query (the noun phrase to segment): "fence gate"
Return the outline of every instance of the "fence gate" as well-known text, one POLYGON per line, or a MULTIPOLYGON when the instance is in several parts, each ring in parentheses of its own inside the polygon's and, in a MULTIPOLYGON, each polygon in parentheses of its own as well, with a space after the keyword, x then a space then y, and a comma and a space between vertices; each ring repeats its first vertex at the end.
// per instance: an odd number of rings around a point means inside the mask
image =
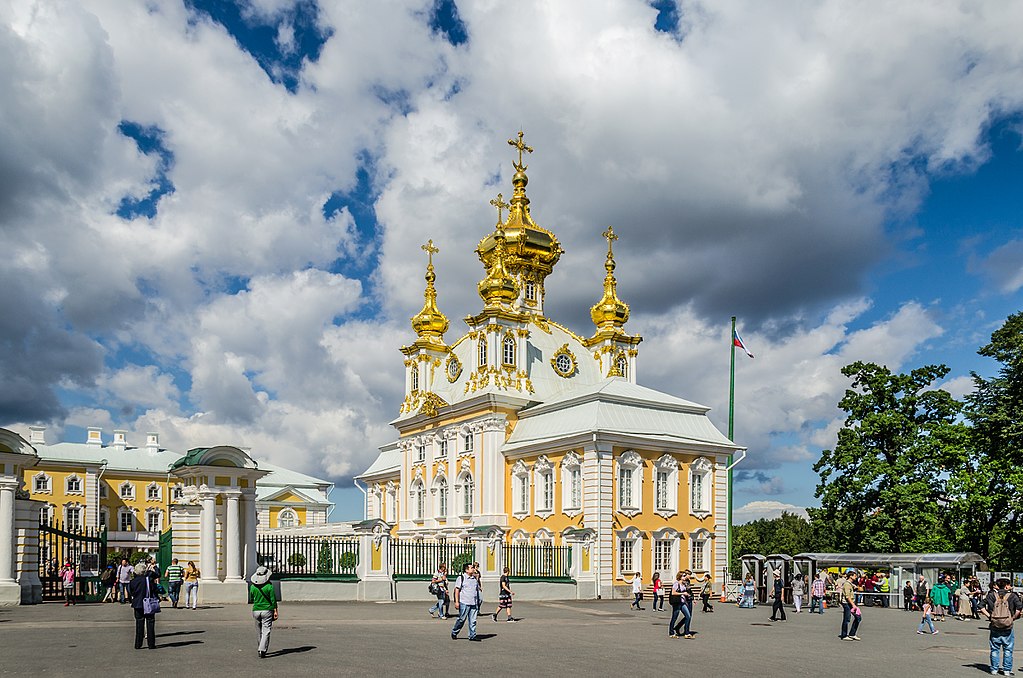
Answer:
POLYGON ((80 601, 92 603, 102 598, 98 579, 107 560, 107 535, 105 529, 62 527, 57 520, 39 523, 39 578, 42 584, 42 598, 44 602, 62 600, 64 595, 62 581, 59 575, 60 568, 67 562, 74 563, 76 570, 75 598, 80 601))

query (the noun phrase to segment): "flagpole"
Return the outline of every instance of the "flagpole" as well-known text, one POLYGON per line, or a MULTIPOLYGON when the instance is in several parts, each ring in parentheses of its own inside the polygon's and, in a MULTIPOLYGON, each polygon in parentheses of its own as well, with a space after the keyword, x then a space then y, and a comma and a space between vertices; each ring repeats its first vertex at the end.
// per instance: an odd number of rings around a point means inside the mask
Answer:
MULTIPOLYGON (((729 337, 730 351, 729 407, 728 420, 728 439, 734 442, 734 379, 735 357, 735 336, 736 316, 731 316, 731 333, 729 337)), ((727 494, 727 545, 726 552, 727 566, 730 571, 732 546, 732 471, 731 467, 733 459, 731 453, 728 457, 727 494)))

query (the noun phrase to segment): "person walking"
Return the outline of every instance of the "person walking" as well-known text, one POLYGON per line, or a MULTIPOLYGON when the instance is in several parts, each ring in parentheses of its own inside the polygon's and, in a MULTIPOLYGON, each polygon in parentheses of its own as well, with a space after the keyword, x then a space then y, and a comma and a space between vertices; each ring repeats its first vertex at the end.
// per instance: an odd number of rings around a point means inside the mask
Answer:
POLYGON ((925 626, 929 627, 929 631, 931 635, 936 635, 938 632, 934 626, 932 618, 932 605, 930 601, 926 601, 923 606, 921 622, 918 627, 917 634, 923 634, 925 626))
POLYGON ((923 602, 930 598, 928 583, 924 576, 920 575, 916 586, 915 595, 915 609, 922 610, 923 602))
POLYGON ((966 581, 964 580, 955 593, 958 603, 956 613, 956 618, 960 621, 965 621, 972 613, 971 595, 966 581))
POLYGON ((115 602, 116 598, 116 569, 112 563, 108 563, 100 578, 100 582, 103 588, 104 595, 102 599, 102 603, 115 602))
POLYGON ((151 572, 145 562, 138 562, 133 569, 133 577, 128 586, 135 622, 135 632, 134 649, 142 649, 144 641, 148 641, 147 645, 149 649, 156 649, 155 622, 155 614, 159 610, 150 608, 150 602, 157 596, 154 582, 151 577, 151 572))
POLYGON ((258 639, 257 652, 258 658, 266 658, 268 651, 273 622, 279 618, 278 605, 273 584, 270 582, 271 572, 269 568, 264 565, 257 568, 250 580, 249 592, 252 602, 252 616, 254 620, 258 639))
POLYGON ((669 626, 669 638, 676 639, 680 637, 690 639, 694 637, 690 630, 691 620, 691 609, 687 603, 690 593, 684 573, 680 571, 676 574, 676 578, 669 595, 669 602, 672 607, 672 614, 669 626))
POLYGON ((183 579, 186 591, 186 595, 185 608, 190 607, 193 611, 197 607, 199 580, 201 575, 200 571, 195 565, 193 561, 188 561, 183 574, 183 579))
POLYGON ((903 596, 903 603, 904 611, 910 611, 912 607, 915 593, 912 582, 907 580, 902 592, 903 596))
POLYGON ((780 612, 780 621, 785 621, 787 620, 783 602, 784 588, 781 571, 777 569, 773 571, 773 590, 771 596, 773 600, 770 621, 779 621, 778 615, 780 612))
POLYGON ((129 590, 129 584, 132 580, 134 576, 134 569, 129 563, 127 559, 122 559, 120 564, 117 569, 116 578, 119 590, 119 602, 122 604, 131 602, 129 590))
POLYGON ((64 606, 75 605, 74 593, 76 577, 75 568, 69 559, 62 567, 59 572, 59 576, 62 582, 62 586, 65 600, 64 606))
POLYGON ((793 604, 795 613, 800 613, 805 589, 805 586, 802 574, 796 574, 791 585, 792 590, 793 604))
POLYGON ((458 617, 451 631, 451 639, 456 641, 459 631, 468 622, 469 641, 480 641, 476 634, 477 618, 479 607, 479 583, 475 576, 473 565, 467 562, 463 567, 463 572, 456 579, 454 586, 454 604, 458 617))
POLYGON ((819 614, 823 616, 826 605, 825 600, 827 589, 825 579, 824 571, 822 570, 813 581, 811 585, 811 604, 809 612, 812 614, 816 608, 819 614))
POLYGON ((167 584, 167 592, 172 604, 172 608, 177 608, 184 576, 184 569, 178 563, 178 558, 172 558, 171 565, 169 565, 165 572, 167 584))
POLYGON ((862 618, 862 614, 856 602, 856 590, 851 578, 855 572, 850 568, 846 570, 845 576, 838 581, 838 592, 843 610, 843 618, 840 636, 840 640, 853 641, 862 640, 856 635, 862 618), (850 620, 852 623, 850 628, 850 620))
POLYGON ((499 582, 499 601, 497 611, 492 615, 495 622, 497 621, 501 610, 507 610, 507 615, 506 622, 516 622, 512 615, 513 593, 510 587, 510 567, 504 566, 499 582))
POLYGON ((637 571, 633 573, 633 578, 627 581, 632 587, 632 592, 634 596, 634 600, 630 606, 630 609, 644 610, 641 604, 643 597, 642 579, 640 573, 637 571))
POLYGON ((993 588, 987 595, 980 611, 989 621, 990 675, 998 674, 1000 662, 1002 675, 1009 676, 1015 675, 1013 670, 1014 635, 1013 622, 1023 614, 1023 602, 1017 594, 1011 590, 1011 582, 1005 578, 997 579, 993 588))
POLYGON ((713 613, 714 611, 713 605, 710 604, 710 600, 713 590, 712 577, 709 573, 706 574, 702 584, 701 597, 703 605, 702 610, 703 613, 713 613))
POLYGON ((756 586, 752 574, 748 574, 742 588, 742 594, 738 607, 751 609, 755 608, 755 600, 756 586))
POLYGON ((663 588, 659 572, 654 572, 652 580, 652 591, 653 599, 652 610, 654 611, 663 610, 664 603, 663 588))
POLYGON ((436 598, 436 603, 428 611, 430 615, 442 619, 446 617, 444 610, 445 604, 447 597, 447 565, 441 562, 431 579, 431 589, 436 598))

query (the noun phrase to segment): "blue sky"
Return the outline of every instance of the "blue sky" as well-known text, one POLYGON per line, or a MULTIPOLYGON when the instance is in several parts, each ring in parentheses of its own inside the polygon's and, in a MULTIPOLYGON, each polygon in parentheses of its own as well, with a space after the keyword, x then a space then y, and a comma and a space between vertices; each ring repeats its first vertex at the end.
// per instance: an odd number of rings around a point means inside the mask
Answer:
POLYGON ((589 307, 600 295, 605 227, 615 225, 620 295, 633 307, 629 330, 644 335, 637 376, 644 385, 707 404, 718 427, 727 429, 728 318, 734 314, 756 360, 738 357, 736 439, 751 449, 735 487, 740 520, 813 505, 813 462, 841 425, 842 365, 862 358, 903 370, 938 362, 952 368, 942 385, 959 397, 969 390, 969 374, 995 368, 974 352, 1020 303, 1023 286, 1023 87, 1017 35, 1023 9, 1007 4, 967 8, 908 1, 882 11, 828 0, 817 4, 611 0, 583 14, 552 3, 318 3, 312 0, 136 3, 51 1, 0 10, 0 45, 10 109, 0 122, 0 233, 4 247, 0 424, 19 430, 44 422, 49 439, 83 440, 86 425, 128 429, 130 441, 157 430, 165 446, 179 449, 224 443, 338 483, 336 519, 360 518, 360 496, 350 481, 395 434, 389 426, 403 395, 399 347, 412 337, 408 319, 422 304, 422 241, 436 241, 439 305, 453 319, 449 342, 464 330, 458 319, 478 310, 476 241, 492 227, 491 197, 511 191, 508 140, 520 127, 536 151, 528 160, 533 217, 556 233, 567 250, 547 284, 548 315, 582 334, 590 333, 589 307))

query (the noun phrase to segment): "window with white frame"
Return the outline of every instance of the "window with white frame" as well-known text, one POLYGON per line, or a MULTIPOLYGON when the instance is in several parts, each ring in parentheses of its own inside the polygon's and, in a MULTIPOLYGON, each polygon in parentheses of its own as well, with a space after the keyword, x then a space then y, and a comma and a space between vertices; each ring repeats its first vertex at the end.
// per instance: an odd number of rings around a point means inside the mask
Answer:
POLYGON ((530 492, 529 469, 523 461, 519 459, 513 467, 512 474, 513 496, 514 500, 513 513, 520 515, 524 515, 529 513, 530 504, 529 499, 530 492))
POLYGON ((146 512, 147 527, 147 531, 152 532, 160 532, 162 523, 162 512, 150 510, 146 512))
POLYGON ((525 299, 528 301, 536 301, 535 283, 532 281, 527 281, 525 285, 525 299))
POLYGON ((515 366, 515 340, 512 336, 508 335, 503 338, 503 364, 507 366, 515 366))
POLYGON ((38 493, 51 493, 52 482, 50 476, 42 472, 41 472, 33 476, 33 492, 38 493))
POLYGON ((463 433, 463 452, 469 452, 473 451, 474 447, 474 437, 471 431, 467 431, 463 433))
POLYGON ((413 364, 411 367, 411 391, 415 392, 419 390, 419 373, 417 364, 413 364))
POLYGON ((134 514, 131 510, 123 509, 119 511, 118 518, 119 527, 120 531, 134 531, 134 514))
POLYGON ((534 501, 534 512, 539 515, 548 516, 554 511, 554 469, 545 455, 541 455, 533 465, 534 479, 534 484, 536 495, 534 501))
POLYGON ((439 443, 437 457, 446 457, 448 452, 448 443, 447 439, 441 439, 439 443))
POLYGON ((618 573, 619 577, 630 576, 639 570, 639 555, 641 547, 641 534, 636 528, 632 527, 617 533, 618 537, 618 573))
POLYGON ((277 528, 289 528, 299 526, 298 514, 291 508, 282 508, 277 515, 277 528))
POLYGON ((161 489, 159 485, 155 482, 148 485, 146 489, 146 497, 148 501, 157 501, 161 499, 161 489))
POLYGON ((436 513, 438 518, 443 519, 447 517, 448 513, 448 484, 445 476, 438 476, 435 482, 435 487, 437 500, 436 513))
POLYGON ((642 481, 643 463, 642 459, 635 451, 629 450, 621 454, 618 459, 617 488, 618 511, 633 517, 642 511, 642 481))
POLYGON ((616 360, 616 370, 619 376, 626 378, 628 377, 628 361, 624 354, 620 354, 616 360))
POLYGON ((654 463, 655 485, 655 500, 654 511, 663 517, 669 517, 677 512, 679 475, 678 473, 679 465, 677 460, 669 454, 665 454, 654 463))
POLYGON ((663 577, 673 578, 675 572, 679 571, 679 543, 680 533, 670 527, 666 527, 651 533, 652 563, 653 570, 661 573, 663 577))
POLYGON ((49 504, 40 508, 40 522, 46 524, 51 523, 53 519, 54 515, 54 511, 55 507, 51 504, 49 504))
POLYGON ((713 465, 708 459, 702 457, 695 460, 689 465, 690 499, 690 512, 699 517, 705 517, 711 513, 711 484, 713 465))
POLYGON ((518 530, 512 534, 511 538, 512 544, 528 544, 530 540, 529 534, 522 530, 518 530))
POLYGON ((425 516, 425 496, 424 487, 422 479, 416 479, 412 484, 410 492, 410 498, 413 512, 412 519, 419 521, 423 520, 425 516))
POLYGON ((387 522, 393 524, 397 522, 398 510, 398 495, 396 489, 392 487, 389 487, 386 494, 387 514, 387 522))
POLYGON ((561 462, 562 502, 562 511, 569 514, 577 513, 581 509, 582 503, 582 465, 579 456, 573 452, 568 452, 561 462))
POLYGON ((708 550, 710 533, 702 529, 690 534, 690 569, 695 572, 702 571, 707 571, 708 559, 708 550))
POLYGON ((421 462, 425 461, 426 455, 426 446, 425 442, 418 442, 416 446, 417 453, 417 461, 421 462))
POLYGON ((83 526, 83 514, 84 510, 81 506, 76 504, 76 505, 67 506, 65 509, 65 523, 64 528, 68 530, 80 530, 83 526))
POLYGON ((83 494, 84 492, 82 479, 78 476, 73 474, 66 478, 65 483, 66 494, 83 494))
POLYGON ((487 362, 487 346, 485 337, 481 337, 478 342, 478 366, 482 367, 486 366, 487 362))
POLYGON ((467 516, 472 514, 474 510, 474 497, 475 487, 473 478, 471 474, 466 471, 461 478, 461 514, 467 516))
POLYGON ((109 524, 109 513, 107 509, 100 509, 98 515, 98 519, 99 523, 98 525, 100 529, 107 529, 109 524))
POLYGON ((123 499, 135 499, 135 492, 134 485, 127 481, 126 481, 119 486, 119 496, 123 499))
POLYGON ((100 480, 99 485, 99 496, 102 500, 108 498, 108 487, 106 483, 100 480))
POLYGON ((172 488, 172 500, 176 502, 182 501, 184 497, 184 488, 180 483, 172 488))
MULTIPOLYGON (((653 541, 653 570, 660 573, 671 573, 673 569, 672 564, 672 553, 674 545, 674 540, 657 539, 653 541)), ((662 575, 667 577, 670 575, 662 575)))

